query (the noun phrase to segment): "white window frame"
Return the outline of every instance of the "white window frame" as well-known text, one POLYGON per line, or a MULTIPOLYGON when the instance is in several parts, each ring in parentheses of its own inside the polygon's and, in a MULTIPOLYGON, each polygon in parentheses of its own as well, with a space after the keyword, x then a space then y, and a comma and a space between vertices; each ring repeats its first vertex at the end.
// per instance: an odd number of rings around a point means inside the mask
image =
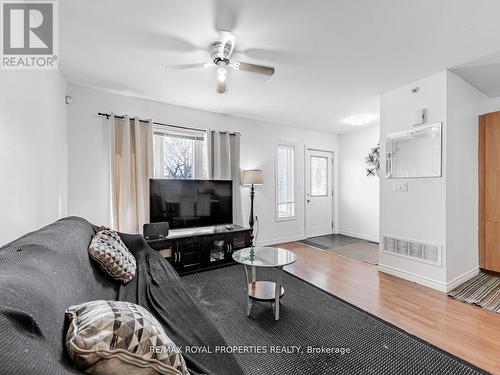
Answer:
MULTIPOLYGON (((156 150, 155 135, 170 136, 170 137, 191 138, 195 139, 204 137, 204 141, 206 144, 206 132, 198 130, 184 129, 181 130, 176 128, 163 125, 154 125, 153 130, 153 139, 154 149, 153 147, 154 156, 153 160, 154 164, 154 178, 165 178, 162 172, 159 176, 156 161, 158 156, 157 154, 160 150, 156 150)), ((207 178, 202 176, 202 170, 199 169, 203 167, 203 154, 202 145, 195 143, 193 151, 193 179, 202 179, 207 178)), ((161 152, 163 158, 163 151, 162 153, 161 152)))
POLYGON ((275 141, 274 157, 275 159, 274 166, 275 164, 274 172, 275 198, 274 202, 275 214, 275 219, 277 222, 280 221, 297 220, 297 147, 295 143, 286 142, 282 141, 275 141), (293 193, 293 201, 289 202, 293 204, 293 215, 285 217, 279 217, 278 200, 278 150, 280 146, 290 147, 293 151, 293 164, 292 168, 293 174, 293 185, 292 189, 293 193))

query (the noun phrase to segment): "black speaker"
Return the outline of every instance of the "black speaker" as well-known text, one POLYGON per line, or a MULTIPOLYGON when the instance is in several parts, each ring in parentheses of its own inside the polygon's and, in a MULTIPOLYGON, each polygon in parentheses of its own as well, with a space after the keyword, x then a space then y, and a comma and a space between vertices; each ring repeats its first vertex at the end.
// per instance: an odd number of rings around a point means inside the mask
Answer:
POLYGON ((143 229, 143 234, 146 239, 153 239, 164 238, 168 236, 169 230, 169 226, 168 222, 160 222, 156 223, 150 223, 144 224, 143 229))

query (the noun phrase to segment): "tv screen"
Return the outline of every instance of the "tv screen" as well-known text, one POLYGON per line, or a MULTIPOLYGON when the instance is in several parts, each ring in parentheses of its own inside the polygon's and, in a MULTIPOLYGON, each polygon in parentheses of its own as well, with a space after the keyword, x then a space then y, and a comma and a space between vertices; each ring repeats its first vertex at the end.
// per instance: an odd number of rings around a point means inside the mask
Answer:
POLYGON ((185 180, 163 179, 150 179, 150 222, 168 222, 171 229, 188 228, 217 225, 226 224, 232 224, 233 220, 232 213, 232 181, 206 180, 185 180))

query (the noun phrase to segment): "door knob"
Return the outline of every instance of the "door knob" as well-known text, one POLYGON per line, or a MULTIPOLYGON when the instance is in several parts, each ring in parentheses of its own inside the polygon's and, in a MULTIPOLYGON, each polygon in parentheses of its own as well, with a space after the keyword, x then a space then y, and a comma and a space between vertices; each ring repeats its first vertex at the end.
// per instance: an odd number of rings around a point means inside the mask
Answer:
POLYGON ((308 198, 307 203, 310 203, 310 200, 308 198))

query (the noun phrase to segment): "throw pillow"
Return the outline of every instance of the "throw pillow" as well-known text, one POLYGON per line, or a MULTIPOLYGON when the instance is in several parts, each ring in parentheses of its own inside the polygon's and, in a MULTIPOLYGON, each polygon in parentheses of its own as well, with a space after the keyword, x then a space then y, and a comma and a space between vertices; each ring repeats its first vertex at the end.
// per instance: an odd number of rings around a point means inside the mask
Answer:
POLYGON ((132 303, 119 301, 104 301, 100 300, 69 307, 65 312, 69 320, 69 326, 66 337, 66 349, 73 362, 87 373, 103 375, 114 375, 119 374, 136 375, 189 375, 185 362, 180 351, 168 336, 154 316, 141 306, 132 303))
POLYGON ((119 236, 115 231, 109 229, 105 229, 100 231, 94 236, 88 249, 89 254, 91 258, 98 262, 102 269, 114 279, 127 283, 132 280, 136 272, 136 261, 134 257, 127 248, 119 236))

